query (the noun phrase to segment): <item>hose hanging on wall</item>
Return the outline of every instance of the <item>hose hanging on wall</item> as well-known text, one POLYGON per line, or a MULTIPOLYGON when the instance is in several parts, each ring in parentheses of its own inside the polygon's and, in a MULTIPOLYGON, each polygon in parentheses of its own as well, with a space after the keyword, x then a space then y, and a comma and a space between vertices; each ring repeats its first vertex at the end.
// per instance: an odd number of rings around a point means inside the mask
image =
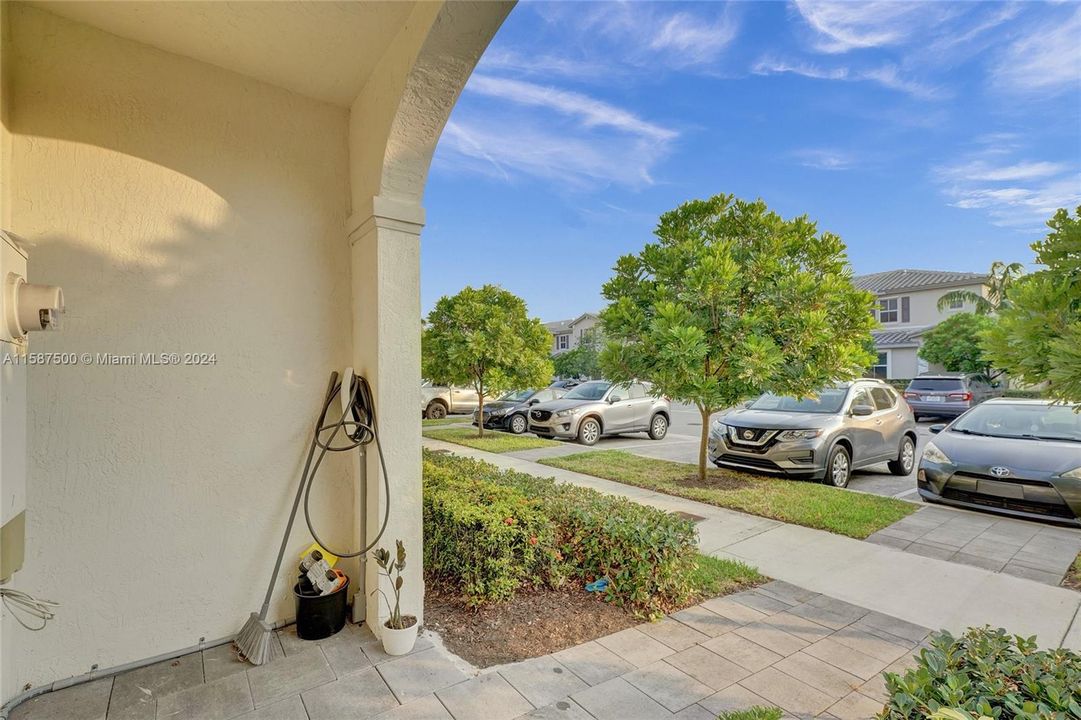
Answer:
POLYGON ((280 570, 300 501, 303 495, 305 520, 312 537, 327 551, 340 557, 350 558, 361 556, 376 546, 387 528, 390 511, 390 485, 384 455, 378 435, 378 426, 374 397, 369 384, 363 376, 355 376, 349 368, 341 382, 337 373, 332 373, 312 438, 298 488, 261 609, 258 613, 253 612, 235 639, 240 655, 256 665, 264 664, 270 657, 270 638, 273 628, 266 620, 275 584, 280 570), (311 488, 318 469, 328 452, 343 452, 366 446, 373 443, 377 449, 386 497, 385 507, 381 526, 370 544, 354 552, 343 552, 329 548, 317 534, 309 512, 311 488), (342 411, 337 421, 327 424, 327 414, 336 396, 342 401, 342 411), (333 444, 339 433, 343 433, 347 441, 338 445, 333 444))
POLYGON ((328 552, 342 558, 351 558, 363 555, 376 546, 385 531, 389 520, 390 506, 390 491, 389 478, 383 451, 378 435, 378 425, 374 397, 368 382, 363 376, 353 375, 351 369, 339 383, 337 373, 332 373, 331 384, 333 389, 328 395, 323 406, 309 452, 309 463, 316 447, 321 448, 309 473, 306 463, 304 478, 304 515, 309 532, 318 544, 328 552), (345 452, 375 443, 382 474, 386 501, 380 529, 368 546, 354 552, 342 552, 330 547, 319 536, 311 519, 310 499, 314 478, 327 452, 345 452), (324 425, 327 413, 336 395, 348 392, 343 411, 336 422, 324 425), (348 442, 338 445, 332 444, 340 432, 344 434, 348 442), (324 442, 320 437, 327 432, 331 433, 324 442), (349 383, 349 388, 343 387, 343 383, 349 383))

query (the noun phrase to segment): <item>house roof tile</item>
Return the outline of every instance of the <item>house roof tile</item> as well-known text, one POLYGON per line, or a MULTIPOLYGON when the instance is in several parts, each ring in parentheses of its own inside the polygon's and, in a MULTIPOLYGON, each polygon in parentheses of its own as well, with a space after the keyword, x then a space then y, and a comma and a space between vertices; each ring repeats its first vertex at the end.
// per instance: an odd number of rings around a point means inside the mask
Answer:
POLYGON ((986 273, 909 269, 899 269, 853 277, 853 282, 857 287, 879 295, 908 290, 916 290, 976 284, 987 281, 986 273))

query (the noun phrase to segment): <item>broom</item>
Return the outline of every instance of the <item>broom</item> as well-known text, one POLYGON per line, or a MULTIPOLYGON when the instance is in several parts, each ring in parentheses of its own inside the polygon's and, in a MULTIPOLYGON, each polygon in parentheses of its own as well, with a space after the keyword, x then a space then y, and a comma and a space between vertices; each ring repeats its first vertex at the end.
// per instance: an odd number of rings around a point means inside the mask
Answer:
MULTIPOLYGON (((275 628, 266 620, 274 588, 306 483, 309 470, 316 448, 316 434, 310 447, 297 493, 282 540, 277 558, 260 611, 251 613, 249 618, 237 636, 235 643, 241 657, 255 665, 262 665, 270 659, 271 651, 271 636, 275 628)), ((322 412, 316 426, 317 430, 322 426, 326 411, 334 392, 338 376, 338 372, 332 372, 322 412)))

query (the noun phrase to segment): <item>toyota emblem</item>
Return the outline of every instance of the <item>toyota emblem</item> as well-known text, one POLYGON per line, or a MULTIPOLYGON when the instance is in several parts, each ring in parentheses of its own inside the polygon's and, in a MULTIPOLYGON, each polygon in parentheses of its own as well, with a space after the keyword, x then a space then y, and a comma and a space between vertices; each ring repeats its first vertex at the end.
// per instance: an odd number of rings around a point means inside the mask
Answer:
POLYGON ((990 468, 990 473, 996 477, 1002 478, 1008 476, 1012 473, 1009 468, 1001 466, 995 466, 990 468))
POLYGON ((749 430, 744 430, 742 434, 743 438, 748 440, 753 439, 754 435, 753 431, 749 430))

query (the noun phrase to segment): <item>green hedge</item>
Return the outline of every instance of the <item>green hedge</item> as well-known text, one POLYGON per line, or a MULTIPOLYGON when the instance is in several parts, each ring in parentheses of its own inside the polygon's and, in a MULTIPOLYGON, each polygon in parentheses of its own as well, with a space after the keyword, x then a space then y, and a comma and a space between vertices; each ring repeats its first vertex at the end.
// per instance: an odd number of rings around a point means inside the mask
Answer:
POLYGON ((691 522, 659 510, 583 488, 511 471, 502 471, 490 464, 462 457, 425 451, 424 464, 424 520, 426 568, 433 579, 458 588, 473 604, 508 598, 521 584, 534 583, 556 587, 571 579, 580 583, 608 577, 607 599, 651 613, 660 612, 685 601, 692 593, 691 579, 697 556, 696 532, 691 522))
POLYGON ((930 647, 921 651, 917 667, 901 675, 886 672, 885 679, 890 700, 878 718, 882 720, 912 720, 928 718, 944 710, 942 717, 978 718, 985 717, 1001 720, 1054 720, 1081 717, 1081 655, 1067 649, 1037 650, 1035 639, 1009 635, 1003 629, 971 628, 959 639, 943 631, 932 636, 930 647))

